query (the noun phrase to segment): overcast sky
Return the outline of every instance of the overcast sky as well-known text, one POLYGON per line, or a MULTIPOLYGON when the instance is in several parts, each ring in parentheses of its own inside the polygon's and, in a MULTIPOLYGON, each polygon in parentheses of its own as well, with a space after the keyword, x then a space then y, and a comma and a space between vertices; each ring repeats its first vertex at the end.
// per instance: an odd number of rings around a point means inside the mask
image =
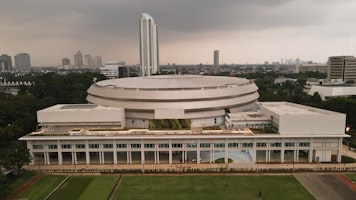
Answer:
POLYGON ((24 0, 1 0, 0 13, 0 54, 4 53, 13 56, 19 53, 25 52, 30 54, 32 66, 59 65, 62 58, 69 57, 73 63, 73 56, 78 49, 84 54, 101 55, 104 61, 109 60, 122 60, 129 64, 139 64, 138 22, 141 12, 147 12, 152 16, 159 27, 160 64, 174 63, 179 64, 213 64, 213 50, 220 50, 220 62, 229 64, 262 63, 266 61, 281 61, 281 58, 299 58, 303 60, 311 60, 315 62, 325 62, 330 55, 356 55, 356 1, 352 0, 178 0, 24 0))

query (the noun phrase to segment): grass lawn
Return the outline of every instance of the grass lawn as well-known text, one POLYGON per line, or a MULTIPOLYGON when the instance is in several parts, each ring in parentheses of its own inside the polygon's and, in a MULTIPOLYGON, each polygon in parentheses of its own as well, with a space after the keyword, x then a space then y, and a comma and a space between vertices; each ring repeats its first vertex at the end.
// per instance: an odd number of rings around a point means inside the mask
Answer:
POLYGON ((68 176, 62 175, 48 175, 43 177, 33 185, 24 192, 20 197, 20 199, 42 200, 54 189, 68 176))
POLYGON ((345 176, 349 177, 351 180, 356 180, 356 174, 345 174, 345 176))
POLYGON ((222 199, 226 200, 247 199, 253 200, 270 199, 276 200, 280 199, 297 200, 315 199, 293 176, 238 176, 232 175, 230 176, 125 176, 115 194, 114 199, 119 200, 167 200, 165 199, 176 200, 180 199, 185 200, 193 199, 198 200, 222 199))
POLYGON ((76 200, 80 199, 84 200, 99 199, 106 199, 119 176, 112 177, 108 176, 73 176, 55 193, 51 196, 50 200, 76 200))
POLYGON ((25 170, 23 174, 22 174, 18 177, 15 178, 10 184, 10 188, 13 193, 21 188, 34 177, 37 175, 37 172, 33 171, 29 171, 25 170))

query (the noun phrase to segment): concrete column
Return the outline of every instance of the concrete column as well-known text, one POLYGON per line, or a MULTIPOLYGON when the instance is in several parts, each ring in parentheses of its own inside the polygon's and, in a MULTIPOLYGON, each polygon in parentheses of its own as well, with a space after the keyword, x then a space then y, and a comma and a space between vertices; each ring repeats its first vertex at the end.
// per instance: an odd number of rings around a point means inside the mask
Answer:
POLYGON ((285 161, 285 153, 284 142, 282 143, 281 156, 281 163, 284 163, 285 161))
POLYGON ((143 147, 141 147, 141 164, 145 164, 145 152, 144 154, 145 150, 144 152, 143 147))
POLYGON ((342 138, 339 138, 339 141, 337 155, 337 162, 340 163, 341 163, 342 159, 342 138))
POLYGON ((58 164, 61 165, 63 164, 63 162, 62 149, 61 144, 59 140, 57 140, 57 146, 58 160, 58 164))
POLYGON ((310 141, 309 153, 308 158, 308 162, 311 163, 312 163, 313 159, 313 138, 311 138, 310 141))
POLYGON ((200 163, 200 141, 198 138, 197 143, 197 147, 196 152, 197 150, 196 154, 197 152, 197 159, 198 157, 197 161, 199 165, 200 163))
POLYGON ((272 161, 271 160, 271 150, 268 150, 268 162, 272 161))
POLYGON ((187 151, 184 151, 184 160, 186 164, 188 161, 187 151))
POLYGON ((102 154, 102 164, 105 164, 105 152, 101 151, 103 152, 99 152, 102 154))
POLYGON ((128 164, 132 164, 132 152, 130 151, 127 152, 128 156, 127 154, 128 161, 128 164))
POLYGON ((266 149, 266 151, 265 155, 266 153, 265 158, 265 162, 268 163, 268 151, 270 151, 266 149))
POLYGON ((252 163, 256 163, 257 152, 256 147, 257 149, 256 145, 256 141, 254 141, 253 144, 252 160, 252 163))
POLYGON ((185 153, 184 155, 184 151, 181 151, 181 163, 184 163, 185 158, 184 157, 185 153))
POLYGON ((89 165, 90 163, 90 156, 89 149, 88 140, 86 140, 85 143, 86 149, 85 147, 86 160, 86 164, 89 165))
POLYGON ((156 158, 156 163, 159 164, 160 162, 159 152, 160 153, 159 151, 156 151, 156 156, 155 160, 156 158))
POLYGON ((75 161, 75 156, 74 158, 75 152, 71 152, 72 164, 72 165, 76 164, 75 161))
POLYGON ((169 140, 169 164, 170 164, 174 163, 172 161, 172 142, 173 141, 169 140))
POLYGON ((49 152, 44 153, 46 154, 46 159, 47 165, 50 165, 50 161, 49 152))
POLYGON ((113 156, 114 164, 117 164, 117 147, 116 140, 113 140, 113 156))
POLYGON ((212 163, 215 163, 215 152, 214 143, 209 144, 211 145, 212 151, 212 163))
POLYGON ((225 143, 224 148, 224 163, 228 163, 228 143, 226 139, 225 141, 224 145, 225 143))

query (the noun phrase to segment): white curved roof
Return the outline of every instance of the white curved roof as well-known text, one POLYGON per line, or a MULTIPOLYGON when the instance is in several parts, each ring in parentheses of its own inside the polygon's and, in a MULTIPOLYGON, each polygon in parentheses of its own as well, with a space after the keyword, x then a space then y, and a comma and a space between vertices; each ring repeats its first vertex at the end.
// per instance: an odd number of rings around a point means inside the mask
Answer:
POLYGON ((219 87, 225 87, 229 85, 236 85, 247 84, 251 82, 247 79, 231 77, 209 76, 187 75, 165 75, 163 76, 158 76, 140 77, 117 79, 113 79, 97 82, 97 85, 103 87, 131 88, 142 89, 183 89, 196 88, 219 87))

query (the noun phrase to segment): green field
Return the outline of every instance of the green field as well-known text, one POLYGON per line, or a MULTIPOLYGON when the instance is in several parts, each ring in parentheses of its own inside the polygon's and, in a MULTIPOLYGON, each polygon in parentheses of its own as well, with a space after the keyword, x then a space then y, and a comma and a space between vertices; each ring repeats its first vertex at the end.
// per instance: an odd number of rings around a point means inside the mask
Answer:
POLYGON ((51 196, 50 200, 85 200, 106 199, 109 195, 111 191, 119 177, 117 176, 72 176, 60 189, 51 196))
POLYGON ((302 200, 315 198, 292 176, 237 176, 231 175, 233 176, 125 176, 114 196, 114 199, 121 200, 164 200, 168 199, 173 200, 187 200, 191 199, 198 200, 222 199, 226 200, 247 199, 255 200, 267 199, 280 200, 289 199, 289 200, 298 199, 302 200))
POLYGON ((22 194, 21 193, 20 199, 43 200, 52 190, 53 190, 68 176, 62 175, 48 175, 43 177, 32 186, 28 189, 22 194))
POLYGON ((356 181, 356 174, 345 174, 345 176, 349 177, 352 181, 356 181))

